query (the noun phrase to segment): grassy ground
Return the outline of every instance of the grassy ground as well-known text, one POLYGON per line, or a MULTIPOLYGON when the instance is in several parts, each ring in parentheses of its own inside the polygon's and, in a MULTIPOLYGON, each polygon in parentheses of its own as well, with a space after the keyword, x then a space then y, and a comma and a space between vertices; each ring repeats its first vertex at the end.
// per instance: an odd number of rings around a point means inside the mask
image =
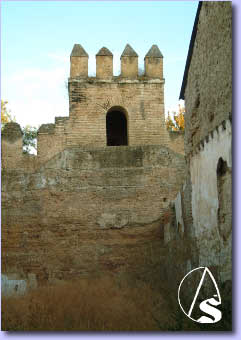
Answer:
POLYGON ((160 326, 158 322, 162 313, 163 324, 171 323, 169 306, 158 291, 153 291, 149 285, 141 282, 134 287, 131 287, 125 283, 117 284, 113 278, 106 276, 100 279, 84 279, 74 282, 53 286, 44 287, 21 297, 11 297, 2 299, 2 329, 14 331, 160 331, 160 326))
POLYGON ((46 286, 20 297, 16 297, 2 298, 2 330, 9 331, 169 331, 178 331, 189 330, 198 331, 207 329, 201 329, 195 324, 186 318, 184 314, 179 310, 174 298, 169 296, 168 287, 163 287, 162 292, 155 290, 148 284, 140 281, 131 286, 125 282, 117 282, 113 277, 105 276, 100 279, 82 279, 77 281, 54 286, 46 286))

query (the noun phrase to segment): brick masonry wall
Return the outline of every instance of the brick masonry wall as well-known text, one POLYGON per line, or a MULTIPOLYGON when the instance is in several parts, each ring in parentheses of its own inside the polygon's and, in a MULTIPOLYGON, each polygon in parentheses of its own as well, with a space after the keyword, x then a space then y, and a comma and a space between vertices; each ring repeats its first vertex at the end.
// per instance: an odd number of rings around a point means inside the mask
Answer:
POLYGON ((70 108, 69 133, 67 137, 67 146, 80 145, 93 146, 106 146, 106 115, 109 109, 113 107, 120 107, 124 109, 127 114, 128 126, 128 145, 165 144, 164 129, 165 129, 164 118, 164 99, 163 95, 164 87, 164 81, 156 79, 154 80, 126 80, 116 77, 110 81, 106 80, 97 80, 96 78, 84 80, 78 79, 69 79, 70 108))
POLYGON ((137 78, 138 76, 138 57, 126 56, 128 57, 122 56, 121 59, 121 75, 122 77, 133 78, 137 78))
POLYGON ((88 57, 84 57, 86 56, 82 57, 71 57, 70 70, 70 77, 79 76, 83 77, 87 77, 88 75, 88 57))
POLYGON ((62 120, 57 120, 54 126, 47 124, 40 128, 38 134, 38 156, 44 161, 51 158, 59 152, 69 147, 103 147, 107 145, 106 117, 108 112, 114 108, 118 111, 124 112, 127 119, 127 129, 128 145, 132 146, 143 145, 164 145, 169 147, 175 151, 183 154, 183 136, 177 137, 166 132, 164 112, 164 95, 163 58, 149 57, 145 58, 145 63, 146 67, 144 76, 138 75, 138 57, 122 56, 121 60, 122 66, 122 73, 119 77, 114 76, 112 71, 113 55, 96 55, 96 77, 88 77, 88 55, 85 56, 72 56, 70 77, 68 81, 69 101, 69 116, 62 120))
POLYGON ((146 57, 144 63, 145 61, 145 74, 149 76, 150 77, 158 77, 162 79, 163 77, 163 59, 161 58, 152 58, 146 57))
POLYGON ((50 159, 54 156, 59 152, 63 150, 65 146, 65 136, 59 136, 55 134, 46 134, 42 133, 38 135, 38 148, 37 146, 38 156, 42 162, 43 161, 50 159))
POLYGON ((105 78, 105 79, 109 78, 111 79, 113 75, 113 56, 100 56, 96 55, 96 77, 99 78, 105 78))
POLYGON ((185 136, 185 150, 188 155, 199 143, 224 120, 228 119, 232 109, 232 13, 231 2, 203 2, 199 18, 197 33, 194 45, 185 93, 185 106, 186 110, 185 117, 185 125, 186 129, 185 136))
POLYGON ((70 117, 57 117, 55 125, 51 124, 46 124, 38 130, 38 156, 44 161, 52 157, 67 147, 79 146, 84 147, 101 147, 106 146, 107 141, 106 122, 106 116, 108 111, 113 108, 125 112, 127 119, 128 141, 128 145, 132 146, 137 145, 165 145, 179 153, 184 154, 184 135, 181 133, 167 132, 165 125, 163 97, 164 81, 159 79, 151 80, 143 77, 135 80, 123 79, 115 76, 114 80, 99 80, 95 78, 90 78, 84 79, 78 78, 69 80, 70 106, 70 117))

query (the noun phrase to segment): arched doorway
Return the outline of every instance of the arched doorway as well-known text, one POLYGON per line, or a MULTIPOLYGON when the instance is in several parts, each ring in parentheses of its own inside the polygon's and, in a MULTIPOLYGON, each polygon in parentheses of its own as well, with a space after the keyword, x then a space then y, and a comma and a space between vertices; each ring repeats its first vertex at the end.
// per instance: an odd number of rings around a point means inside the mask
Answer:
POLYGON ((107 142, 107 146, 113 146, 128 145, 127 128, 127 119, 123 109, 122 109, 118 107, 113 107, 107 112, 106 119, 106 128, 107 142))

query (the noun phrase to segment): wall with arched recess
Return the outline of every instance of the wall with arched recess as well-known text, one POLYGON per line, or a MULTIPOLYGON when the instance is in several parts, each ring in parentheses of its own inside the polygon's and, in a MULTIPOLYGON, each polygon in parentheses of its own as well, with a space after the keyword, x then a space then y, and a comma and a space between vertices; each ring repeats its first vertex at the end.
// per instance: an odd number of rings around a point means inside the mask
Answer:
POLYGON ((129 141, 128 145, 132 146, 137 145, 167 145, 168 140, 165 131, 164 104, 164 80, 158 79, 142 79, 130 80, 114 77, 110 80, 94 78, 88 81, 88 79, 69 79, 70 107, 69 129, 67 137, 67 146, 81 145, 91 147, 101 147, 106 145, 106 113, 111 107, 116 106, 124 107, 128 113, 128 127, 129 141), (79 101, 75 103, 75 98, 73 94, 78 95, 79 101))
POLYGON ((107 141, 106 145, 109 146, 128 145, 128 116, 126 110, 121 107, 115 106, 111 108, 107 111, 106 118, 106 137, 107 141))
POLYGON ((43 124, 38 131, 38 155, 44 162, 66 148, 73 147, 93 148, 106 146, 106 112, 113 107, 123 107, 128 113, 128 146, 149 145, 164 145, 179 153, 183 153, 183 135, 179 135, 177 139, 166 131, 164 111, 164 88, 165 80, 163 76, 163 57, 157 46, 153 45, 145 57, 145 75, 138 75, 138 55, 128 44, 121 57, 121 73, 118 77, 113 75, 113 55, 105 46, 96 54, 97 77, 88 77, 88 55, 81 45, 75 44, 70 59, 70 76, 68 80, 69 104, 69 117, 56 117, 55 124, 43 124))

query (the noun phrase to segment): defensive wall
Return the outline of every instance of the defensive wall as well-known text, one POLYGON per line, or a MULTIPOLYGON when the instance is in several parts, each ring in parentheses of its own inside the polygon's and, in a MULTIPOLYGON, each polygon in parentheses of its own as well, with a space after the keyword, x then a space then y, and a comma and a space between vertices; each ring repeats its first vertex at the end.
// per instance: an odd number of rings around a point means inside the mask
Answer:
POLYGON ((160 284, 155 278, 163 275, 165 255, 163 215, 181 187, 184 178, 185 164, 183 153, 183 133, 167 132, 165 127, 164 112, 163 56, 157 46, 153 45, 145 58, 145 75, 138 76, 138 55, 128 44, 121 57, 121 75, 113 78, 113 57, 110 51, 103 47, 96 56, 97 69, 95 77, 88 77, 88 56, 81 45, 75 45, 70 57, 69 100, 70 108, 68 117, 55 117, 55 124, 44 124, 38 129, 37 144, 37 155, 22 154, 22 130, 16 122, 7 124, 2 133, 2 271, 4 275, 4 287, 17 287, 21 292, 28 287, 68 280, 80 277, 101 275, 106 271, 116 276, 139 277, 160 284))

